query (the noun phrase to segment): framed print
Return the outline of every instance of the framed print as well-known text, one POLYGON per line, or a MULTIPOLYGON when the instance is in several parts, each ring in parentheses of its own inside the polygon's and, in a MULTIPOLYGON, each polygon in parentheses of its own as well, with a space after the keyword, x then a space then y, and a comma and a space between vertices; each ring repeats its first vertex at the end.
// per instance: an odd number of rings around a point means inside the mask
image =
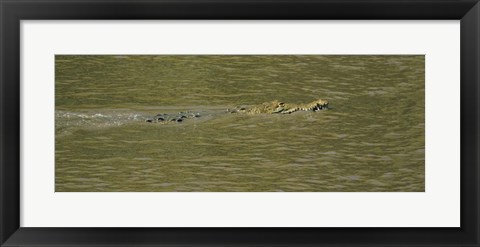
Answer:
POLYGON ((422 246, 479 246, 478 207, 479 6, 477 1, 307 1, 114 1, 2 1, 1 90, 1 246, 116 246, 253 245, 378 246, 389 245, 422 246))

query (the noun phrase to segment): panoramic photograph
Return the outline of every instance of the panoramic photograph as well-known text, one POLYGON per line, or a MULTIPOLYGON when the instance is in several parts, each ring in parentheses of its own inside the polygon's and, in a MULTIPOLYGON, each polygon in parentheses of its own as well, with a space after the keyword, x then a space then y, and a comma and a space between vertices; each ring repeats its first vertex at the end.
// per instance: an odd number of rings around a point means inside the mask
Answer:
POLYGON ((425 55, 55 55, 55 192, 425 192, 425 55))

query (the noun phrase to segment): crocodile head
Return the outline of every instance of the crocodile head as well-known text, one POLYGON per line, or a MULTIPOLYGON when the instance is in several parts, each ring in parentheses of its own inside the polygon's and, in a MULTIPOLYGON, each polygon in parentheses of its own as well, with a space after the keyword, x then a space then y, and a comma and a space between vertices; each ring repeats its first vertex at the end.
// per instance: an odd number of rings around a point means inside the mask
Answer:
POLYGON ((292 113, 296 111, 316 111, 328 108, 328 101, 323 99, 319 99, 306 104, 294 104, 281 102, 276 100, 274 101, 262 103, 262 104, 250 107, 243 107, 238 109, 230 112, 243 112, 249 114, 256 114, 267 113, 273 114, 277 113, 286 114, 292 113))
POLYGON ((287 114, 292 113, 296 111, 317 111, 325 109, 327 109, 329 104, 328 100, 323 99, 319 99, 306 104, 287 104, 282 102, 278 102, 277 106, 275 108, 272 113, 278 113, 287 114))

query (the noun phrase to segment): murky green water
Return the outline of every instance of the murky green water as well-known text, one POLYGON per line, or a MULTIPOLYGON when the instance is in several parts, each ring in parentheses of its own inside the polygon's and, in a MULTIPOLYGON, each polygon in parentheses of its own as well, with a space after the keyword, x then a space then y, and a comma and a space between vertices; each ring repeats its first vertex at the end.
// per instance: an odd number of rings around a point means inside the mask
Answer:
POLYGON ((425 109, 424 56, 316 56, 56 56, 56 110, 55 114, 56 128, 56 191, 317 191, 321 192, 356 191, 424 191, 425 182, 424 115, 425 109), (224 113, 225 109, 240 105, 253 105, 277 99, 286 102, 299 103, 311 101, 318 98, 324 98, 330 101, 331 110, 315 112, 297 112, 289 115, 271 114, 249 115, 224 113), (200 111, 203 117, 176 124, 164 125, 143 122, 145 118, 160 113, 172 113, 186 110, 200 111))

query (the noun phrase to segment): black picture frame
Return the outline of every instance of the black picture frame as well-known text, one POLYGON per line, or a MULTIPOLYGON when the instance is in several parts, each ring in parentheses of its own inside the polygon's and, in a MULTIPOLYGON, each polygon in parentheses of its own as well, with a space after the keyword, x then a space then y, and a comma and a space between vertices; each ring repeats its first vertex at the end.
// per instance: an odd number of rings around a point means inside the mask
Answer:
POLYGON ((1 33, 0 56, 1 77, 0 90, 0 135, 1 139, 0 160, 0 246, 199 246, 387 246, 480 246, 479 203, 479 120, 480 12, 480 4, 476 0, 274 0, 118 0, 0 0, 1 33), (290 20, 294 19, 395 20, 461 20, 461 227, 457 228, 230 228, 36 228, 20 227, 20 32, 20 20, 53 20, 74 20, 78 19, 101 20, 163 19, 205 19, 218 20, 227 19, 290 20))

